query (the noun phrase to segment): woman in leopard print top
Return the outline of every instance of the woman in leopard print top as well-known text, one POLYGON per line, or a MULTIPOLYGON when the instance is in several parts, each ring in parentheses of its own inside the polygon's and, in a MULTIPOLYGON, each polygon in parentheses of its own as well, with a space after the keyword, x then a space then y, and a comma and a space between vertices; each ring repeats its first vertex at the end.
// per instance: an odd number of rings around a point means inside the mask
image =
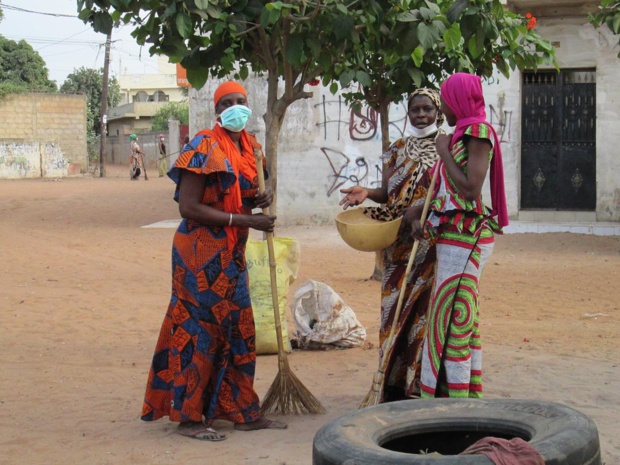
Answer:
MULTIPOLYGON (((428 238, 420 242, 413 267, 409 275, 398 325, 392 347, 383 347, 391 330, 398 300, 413 243, 410 232, 403 226, 396 241, 383 251, 384 269, 381 294, 381 322, 380 333, 381 357, 390 357, 385 376, 384 391, 380 393, 380 402, 420 397, 419 386, 423 343, 427 319, 426 315, 434 279, 435 247, 428 238)), ((364 212, 372 218, 389 221, 405 215, 403 225, 411 224, 406 218, 410 208, 423 204, 430 184, 431 177, 429 171, 438 158, 434 141, 444 118, 439 110, 440 104, 439 94, 434 90, 423 88, 412 93, 408 100, 408 116, 410 124, 403 137, 395 142, 381 158, 383 162, 382 185, 377 190, 358 186, 340 190, 346 195, 340 203, 345 208, 358 205, 368 199, 383 205, 364 208, 364 212)))

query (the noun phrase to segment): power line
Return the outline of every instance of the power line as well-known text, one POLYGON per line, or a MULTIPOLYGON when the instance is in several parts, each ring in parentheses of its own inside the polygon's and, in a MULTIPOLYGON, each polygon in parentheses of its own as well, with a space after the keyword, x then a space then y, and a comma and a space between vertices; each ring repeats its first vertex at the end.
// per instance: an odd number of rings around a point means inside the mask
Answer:
POLYGON ((75 15, 70 15, 55 13, 40 12, 38 11, 29 10, 13 6, 2 3, 2 8, 4 9, 11 10, 28 13, 32 13, 37 14, 50 16, 59 17, 77 18, 77 16, 75 15))
POLYGON ((65 39, 52 39, 33 37, 23 37, 7 36, 5 35, 4 37, 11 40, 18 41, 23 40, 31 44, 47 44, 43 47, 36 50, 40 50, 49 46, 57 44, 68 45, 95 45, 99 46, 104 44, 104 42, 98 41, 68 40, 71 36, 65 39))

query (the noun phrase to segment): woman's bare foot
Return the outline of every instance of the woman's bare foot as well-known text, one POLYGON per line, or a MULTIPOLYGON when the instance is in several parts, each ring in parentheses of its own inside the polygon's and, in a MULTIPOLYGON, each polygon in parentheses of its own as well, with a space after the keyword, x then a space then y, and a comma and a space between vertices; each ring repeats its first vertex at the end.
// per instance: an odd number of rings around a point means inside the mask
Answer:
POLYGON ((200 440, 211 441, 220 441, 226 438, 225 434, 218 433, 215 429, 200 422, 183 422, 178 425, 177 430, 178 434, 200 440))
POLYGON ((257 420, 252 422, 246 423, 235 423, 234 428, 235 430, 244 431, 251 431, 265 429, 285 429, 289 426, 285 423, 273 420, 263 417, 262 417, 257 420))

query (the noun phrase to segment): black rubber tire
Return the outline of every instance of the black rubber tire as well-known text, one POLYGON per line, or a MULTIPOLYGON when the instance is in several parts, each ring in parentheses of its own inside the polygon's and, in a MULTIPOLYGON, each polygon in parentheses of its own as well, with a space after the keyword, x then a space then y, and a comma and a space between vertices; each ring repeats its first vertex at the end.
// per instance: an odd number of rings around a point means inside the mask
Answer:
POLYGON ((493 461, 482 455, 429 455, 399 452, 381 447, 400 438, 444 431, 483 432, 482 436, 501 436, 508 438, 519 437, 527 441, 541 453, 547 465, 601 465, 600 447, 597 426, 582 413, 560 404, 527 400, 437 399, 422 399, 388 403, 366 408, 340 417, 325 425, 316 433, 313 443, 313 465, 493 465, 493 461))

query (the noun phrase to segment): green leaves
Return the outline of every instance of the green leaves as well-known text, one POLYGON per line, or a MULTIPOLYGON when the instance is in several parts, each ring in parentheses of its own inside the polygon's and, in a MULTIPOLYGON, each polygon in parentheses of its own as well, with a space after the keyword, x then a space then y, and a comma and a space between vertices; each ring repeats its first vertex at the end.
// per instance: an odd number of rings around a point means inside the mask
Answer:
POLYGON ((189 16, 182 12, 177 15, 175 20, 177 29, 181 37, 185 39, 189 38, 193 31, 192 22, 189 16))
POLYGON ((288 62, 294 65, 297 65, 303 61, 305 61, 304 58, 303 48, 304 46, 304 36, 300 34, 292 34, 289 38, 286 44, 286 57, 288 62))
POLYGON ((418 25, 417 32, 418 38, 422 46, 426 49, 431 49, 435 41, 439 34, 438 34, 437 30, 430 26, 425 23, 421 23, 418 25))
POLYGON ((451 23, 457 22, 465 10, 468 6, 470 0, 456 0, 449 8, 446 14, 447 19, 451 23))
POLYGON ((206 10, 210 7, 210 3, 209 0, 194 0, 196 7, 201 10, 206 10))
POLYGON ((96 32, 100 32, 106 34, 110 33, 113 27, 113 22, 112 18, 109 13, 100 11, 95 13, 89 18, 92 22, 93 28, 96 32))
POLYGON ((455 23, 449 28, 444 32, 443 39, 446 46, 446 51, 451 51, 455 50, 460 47, 462 37, 461 34, 460 29, 457 23, 455 23))
MULTIPOLYGON (((601 0, 601 4, 599 7, 600 12, 595 15, 590 15, 589 19, 592 25, 596 27, 600 27, 605 23, 614 34, 620 34, 620 1, 616 0, 601 0)), ((620 53, 618 53, 618 58, 620 58, 620 53)), ((620 41, 619 39, 618 45, 620 45, 620 41)))
POLYGON ((208 78, 209 74, 209 70, 205 67, 206 68, 191 68, 186 70, 187 74, 188 81, 190 82, 192 86, 198 89, 202 88, 206 82, 208 78))
POLYGON ((360 70, 355 73, 355 80, 365 87, 371 87, 372 85, 372 81, 370 77, 366 72, 360 70))
POLYGON ((421 47, 417 46, 411 56, 411 57, 416 67, 421 67, 424 56, 424 53, 421 47))

